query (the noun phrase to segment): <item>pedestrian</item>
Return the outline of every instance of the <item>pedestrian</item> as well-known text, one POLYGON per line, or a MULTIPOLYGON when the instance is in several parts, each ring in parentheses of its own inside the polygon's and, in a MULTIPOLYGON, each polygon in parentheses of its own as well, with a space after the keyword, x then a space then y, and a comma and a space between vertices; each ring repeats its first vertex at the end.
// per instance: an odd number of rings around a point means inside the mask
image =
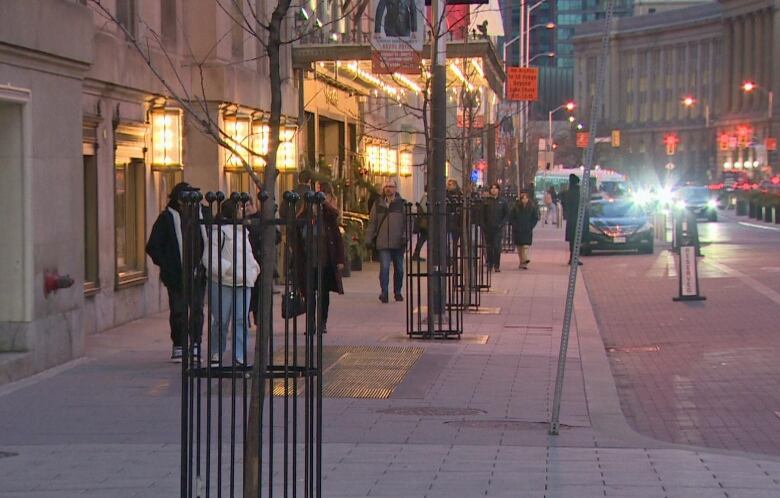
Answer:
POLYGON ((447 214, 446 222, 447 226, 446 228, 449 240, 454 248, 460 238, 462 228, 463 198, 463 193, 456 179, 450 177, 446 183, 446 191, 445 195, 447 214))
POLYGON ((548 222, 557 226, 557 208, 558 196, 553 185, 551 185, 545 193, 544 198, 544 203, 547 209, 546 211, 544 224, 548 224, 548 222))
POLYGON ((417 205, 417 209, 414 223, 413 232, 417 234, 417 238, 413 252, 412 261, 426 261, 420 255, 423 245, 428 241, 428 230, 429 226, 428 213, 428 208, 427 185, 425 185, 423 195, 417 205))
POLYGON ((510 218, 513 228, 514 241, 517 248, 519 260, 519 269, 527 270, 530 262, 529 255, 529 249, 532 244, 533 230, 540 218, 538 207, 530 198, 529 194, 526 190, 522 190, 516 202, 511 211, 510 218))
POLYGON ((188 305, 184 284, 185 273, 191 280, 193 287, 192 302, 190 306, 193 328, 191 332, 194 345, 193 352, 199 353, 198 347, 201 339, 203 320, 203 304, 205 288, 205 270, 201 263, 204 246, 204 242, 200 230, 194 230, 187 224, 200 221, 183 220, 184 204, 180 198, 182 193, 200 190, 185 182, 180 182, 174 186, 169 195, 169 201, 166 207, 159 215, 153 225, 145 250, 160 271, 160 278, 168 293, 170 337, 172 342, 171 359, 181 362, 188 324, 188 305), (186 252, 183 243, 187 234, 194 236, 193 245, 193 254, 185 261, 186 252))
POLYGON ((500 260, 502 249, 502 236, 503 226, 508 214, 508 209, 506 203, 500 196, 500 188, 498 184, 492 184, 489 189, 488 193, 483 200, 483 228, 485 240, 487 261, 488 268, 492 269, 496 272, 500 272, 500 260))
MULTIPOLYGON (((566 227, 565 239, 569 244, 569 257, 568 264, 571 264, 573 258, 574 246, 580 202, 580 179, 574 174, 569 174, 569 187, 565 199, 566 227)), ((582 235, 582 243, 588 242, 588 235, 589 219, 587 205, 584 212, 584 219, 582 235)), ((578 265, 583 265, 582 261, 578 261, 578 265)))
POLYGON ((379 300, 383 303, 388 303, 389 267, 392 262, 394 272, 393 285, 394 297, 396 301, 403 301, 402 291, 403 277, 403 257, 407 234, 406 229, 405 202, 397 192, 397 186, 394 180, 388 178, 383 187, 382 196, 377 199, 370 213, 369 222, 366 228, 366 244, 374 248, 378 251, 380 266, 379 278, 380 290, 379 300))
MULTIPOLYGON (((261 277, 263 270, 262 246, 264 227, 262 223, 262 204, 259 200, 256 208, 254 202, 250 197, 245 207, 245 218, 251 222, 248 227, 249 235, 249 240, 254 258, 258 263, 260 271, 251 291, 250 297, 249 314, 252 319, 252 323, 259 327, 258 312, 258 307, 260 304, 261 277)), ((274 229, 275 247, 281 243, 281 232, 279 227, 275 225, 274 229)), ((278 278, 278 272, 273 268, 273 278, 278 278)), ((279 291, 273 291, 274 295, 279 291)))
POLYGON ((210 360, 212 364, 221 364, 223 355, 226 350, 228 329, 232 322, 232 355, 233 365, 246 366, 248 327, 247 322, 251 291, 260 273, 260 268, 252 253, 249 231, 244 227, 243 222, 245 206, 233 199, 228 199, 222 202, 216 222, 211 227, 211 261, 208 252, 203 254, 204 263, 209 270, 211 307, 211 315, 210 360))
MULTIPOLYGON (((316 234, 316 228, 312 231, 318 244, 317 251, 319 262, 322 268, 322 287, 315 290, 321 304, 321 312, 319 328, 323 333, 327 333, 327 324, 329 313, 330 293, 335 292, 342 295, 344 294, 342 274, 345 262, 345 251, 343 239, 339 227, 339 215, 338 202, 332 186, 329 182, 320 182, 317 189, 325 195, 325 200, 322 205, 322 234, 316 234)), ((300 276, 299 288, 306 292, 305 273, 306 263, 299 266, 305 271, 300 276)), ((298 215, 298 220, 306 220, 305 212, 301 211, 298 215)), ((316 284, 317 276, 316 271, 310 276, 316 284)), ((305 244, 301 243, 297 246, 303 248, 305 244)), ((300 234, 305 237, 305 231, 300 234)))

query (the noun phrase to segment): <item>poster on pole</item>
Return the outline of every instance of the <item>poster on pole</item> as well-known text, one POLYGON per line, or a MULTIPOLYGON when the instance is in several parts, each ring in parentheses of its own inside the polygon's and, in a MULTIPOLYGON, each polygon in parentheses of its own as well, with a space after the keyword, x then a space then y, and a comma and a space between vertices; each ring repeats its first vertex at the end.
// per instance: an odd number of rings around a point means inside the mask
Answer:
POLYGON ((426 23, 424 17, 424 0, 372 0, 371 10, 373 14, 371 43, 372 47, 372 72, 376 74, 391 74, 396 72, 404 74, 420 74, 421 70, 420 65, 426 23))
POLYGON ((516 101, 538 101, 538 76, 539 72, 538 68, 512 67, 506 67, 506 96, 507 100, 516 101))

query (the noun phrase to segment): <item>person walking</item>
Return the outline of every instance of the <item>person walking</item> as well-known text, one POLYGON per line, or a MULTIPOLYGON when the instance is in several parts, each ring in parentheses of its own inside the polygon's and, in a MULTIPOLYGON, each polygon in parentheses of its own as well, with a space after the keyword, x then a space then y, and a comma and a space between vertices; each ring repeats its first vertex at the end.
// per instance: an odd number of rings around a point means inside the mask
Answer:
POLYGON ((446 230, 450 241, 452 245, 453 252, 460 239, 460 235, 462 230, 463 216, 463 193, 456 179, 450 177, 446 183, 446 211, 447 215, 446 220, 446 230))
POLYGON ((544 198, 544 202, 546 209, 544 224, 548 224, 549 223, 557 226, 557 208, 558 196, 553 185, 551 185, 545 193, 544 198))
POLYGON ((532 244, 533 230, 540 218, 539 210, 536 204, 530 199, 527 191, 522 190, 516 202, 511 211, 510 218, 513 228, 514 241, 517 248, 519 260, 519 264, 518 268, 524 270, 528 269, 529 257, 529 249, 532 244))
POLYGON ((184 206, 180 199, 182 193, 200 190, 185 182, 180 182, 174 186, 169 195, 169 201, 166 207, 159 215, 153 225, 145 250, 160 271, 160 278, 168 293, 170 337, 172 342, 171 359, 181 362, 187 329, 188 304, 184 286, 185 268, 187 268, 187 277, 191 279, 194 289, 190 311, 193 321, 192 338, 197 349, 202 334, 203 314, 203 304, 205 288, 205 270, 201 263, 204 245, 200 230, 192 230, 187 225, 187 221, 182 219, 184 206), (185 254, 183 242, 187 234, 196 234, 193 243, 194 251, 189 262, 185 262, 185 254))
MULTIPOLYGON (((569 244, 569 257, 568 264, 571 264, 573 255, 580 201, 581 192, 580 191, 580 179, 574 174, 569 174, 569 187, 565 199, 566 228, 565 239, 569 244)), ((589 219, 587 206, 584 213, 584 219, 582 237, 582 243, 588 242, 588 235, 589 219)), ((578 261, 578 265, 583 265, 582 261, 578 261)))
MULTIPOLYGON (((345 252, 343 239, 339 227, 339 217, 338 202, 332 186, 329 182, 320 182, 317 189, 325 195, 325 202, 321 204, 322 210, 322 234, 316 234, 316 226, 314 232, 318 244, 317 255, 322 268, 322 288, 315 290, 321 304, 321 320, 319 327, 322 333, 327 333, 327 325, 329 313, 330 293, 334 292, 343 295, 344 291, 342 277, 345 261, 345 252)), ((306 291, 304 274, 300 276, 299 288, 306 291)), ((302 210, 298 215, 298 220, 305 220, 305 214, 302 210)), ((317 275, 315 271, 311 276, 316 284, 317 275)), ((305 271, 306 263, 299 266, 305 271)), ((301 243, 298 247, 303 248, 305 244, 301 243)))
POLYGON ((251 289, 254 285, 259 274, 260 268, 252 253, 249 231, 242 224, 245 207, 233 199, 227 199, 221 204, 217 222, 211 226, 211 261, 208 252, 203 254, 204 265, 209 269, 211 308, 210 362, 219 365, 226 350, 228 328, 232 321, 232 339, 233 365, 245 365, 247 356, 248 316, 251 289))
POLYGON ((424 188, 424 193, 420 200, 417 204, 417 208, 413 230, 418 235, 413 253, 412 261, 426 261, 420 255, 423 245, 428 241, 428 228, 429 224, 428 215, 428 208, 427 185, 424 188))
POLYGON ((380 291, 379 300, 383 303, 388 303, 389 270, 391 262, 394 270, 393 287, 395 301, 403 301, 402 291, 403 277, 403 256, 406 243, 406 218, 404 210, 405 202, 397 192, 397 186, 394 180, 389 179, 384 183, 382 196, 373 204, 366 230, 366 244, 375 248, 378 252, 380 264, 379 280, 380 284, 380 291))
POLYGON ((502 232, 504 223, 507 217, 508 209, 506 203, 500 196, 500 188, 498 184, 492 184, 483 200, 483 227, 485 240, 487 261, 487 266, 496 272, 500 272, 500 260, 502 249, 502 232))

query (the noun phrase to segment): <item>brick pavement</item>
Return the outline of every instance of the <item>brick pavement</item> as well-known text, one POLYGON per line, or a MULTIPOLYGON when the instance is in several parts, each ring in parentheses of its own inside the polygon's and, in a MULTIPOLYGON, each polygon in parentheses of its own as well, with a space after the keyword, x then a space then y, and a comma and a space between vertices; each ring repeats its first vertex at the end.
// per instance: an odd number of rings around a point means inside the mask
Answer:
MULTIPOLYGON (((547 436, 566 279, 565 248, 556 229, 538 230, 530 270, 521 272, 508 265, 495 279, 495 291, 484 298, 483 305, 502 308, 499 315, 466 315, 468 335, 488 334, 488 343, 398 341, 403 331, 403 305, 378 303, 375 270, 371 267, 346 281, 347 295, 333 298, 327 343, 333 345, 412 345, 426 348, 423 355, 389 399, 326 398, 324 405, 324 490, 327 497, 468 497, 477 496, 532 497, 758 497, 780 495, 780 459, 673 447, 637 436, 626 425, 587 294, 581 286, 575 304, 577 311, 569 352, 560 437, 547 436)), ((167 362, 168 343, 164 316, 141 320, 88 339, 88 359, 17 385, 0 386, 0 487, 0 498, 69 496, 153 497, 178 495, 178 366, 167 362)))
POLYGON ((623 410, 632 427, 644 434, 670 442, 780 455, 780 394, 780 370, 777 366, 780 343, 777 326, 780 316, 780 303, 770 299, 771 291, 758 292, 749 278, 777 287, 777 278, 762 276, 765 267, 776 264, 778 235, 727 222, 700 225, 701 239, 707 242, 701 262, 701 287, 707 301, 692 303, 672 303, 671 298, 677 291, 677 281, 669 252, 660 247, 653 256, 627 255, 606 255, 587 258, 584 274, 605 346, 619 348, 609 355, 623 410), (659 352, 625 352, 622 347, 659 346, 659 352))

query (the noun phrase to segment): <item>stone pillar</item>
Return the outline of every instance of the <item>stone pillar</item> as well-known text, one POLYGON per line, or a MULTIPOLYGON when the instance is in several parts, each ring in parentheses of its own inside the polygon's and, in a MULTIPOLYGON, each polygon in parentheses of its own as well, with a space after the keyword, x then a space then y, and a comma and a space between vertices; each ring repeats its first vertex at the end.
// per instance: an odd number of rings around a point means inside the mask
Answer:
POLYGON ((743 101, 740 86, 742 81, 744 70, 744 27, 742 18, 736 18, 734 21, 734 32, 733 55, 732 54, 733 65, 730 75, 732 83, 731 86, 731 112, 739 112, 743 101))
MULTIPOLYGON (((732 87, 734 67, 734 27, 733 22, 727 20, 725 25, 724 38, 722 44, 722 49, 724 53, 725 63, 724 70, 717 77, 714 72, 716 68, 714 64, 710 66, 711 73, 711 77, 713 81, 718 77, 720 78, 720 83, 718 103, 718 108, 719 114, 726 114, 732 107, 732 87)), ((714 49, 718 46, 714 42, 711 46, 711 56, 714 60, 714 49)), ((713 99, 710 103, 714 103, 713 99)))

